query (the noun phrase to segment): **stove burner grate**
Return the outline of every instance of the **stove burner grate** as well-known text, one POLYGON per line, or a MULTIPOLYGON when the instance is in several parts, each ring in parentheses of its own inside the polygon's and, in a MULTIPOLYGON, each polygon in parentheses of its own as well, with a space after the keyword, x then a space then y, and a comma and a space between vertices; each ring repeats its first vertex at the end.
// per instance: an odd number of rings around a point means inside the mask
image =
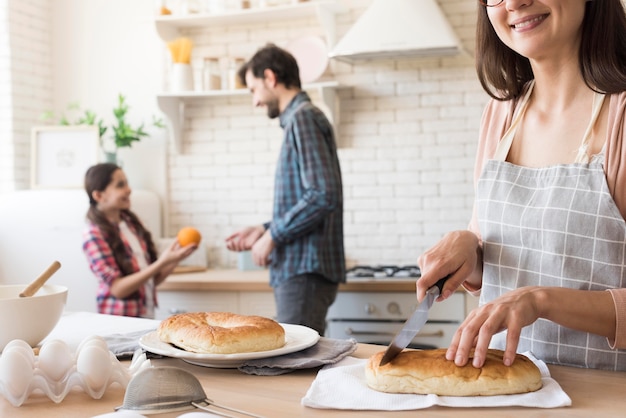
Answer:
POLYGON ((417 278, 421 277, 421 273, 419 267, 415 265, 400 266, 392 265, 379 265, 375 266, 363 265, 358 265, 346 271, 348 277, 371 277, 382 278, 405 277, 413 277, 417 278))

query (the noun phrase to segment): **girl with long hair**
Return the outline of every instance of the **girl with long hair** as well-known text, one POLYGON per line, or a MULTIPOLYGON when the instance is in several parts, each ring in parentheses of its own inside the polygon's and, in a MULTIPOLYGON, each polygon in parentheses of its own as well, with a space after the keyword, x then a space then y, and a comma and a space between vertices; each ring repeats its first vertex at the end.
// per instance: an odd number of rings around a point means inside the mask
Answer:
POLYGON ((130 198, 131 190, 123 170, 119 166, 109 163, 101 163, 88 168, 85 177, 85 189, 89 198, 89 208, 87 214, 88 224, 83 235, 83 249, 91 269, 98 279, 97 304, 99 313, 139 317, 154 318, 154 310, 157 304, 156 287, 165 280, 182 259, 187 257, 198 248, 194 243, 181 248, 176 240, 158 257, 151 234, 143 225, 139 218, 130 210, 130 198))

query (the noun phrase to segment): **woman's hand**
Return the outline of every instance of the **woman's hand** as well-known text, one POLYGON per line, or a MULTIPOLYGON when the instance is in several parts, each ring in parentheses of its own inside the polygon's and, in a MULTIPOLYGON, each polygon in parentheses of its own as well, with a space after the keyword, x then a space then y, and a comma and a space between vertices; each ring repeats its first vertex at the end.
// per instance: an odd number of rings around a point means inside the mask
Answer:
POLYGON ((475 348, 472 365, 477 368, 483 367, 486 357, 486 353, 493 335, 507 329, 506 346, 503 361, 505 365, 510 366, 514 361, 522 328, 533 323, 544 315, 539 308, 548 304, 545 300, 543 288, 539 287, 522 287, 509 292, 494 300, 480 307, 473 310, 459 327, 453 337, 446 354, 447 359, 453 361, 459 366, 467 364, 471 348, 475 348))
POLYGON ((440 301, 449 297, 463 282, 467 281, 471 288, 479 289, 481 284, 482 266, 482 250, 477 236, 469 230, 459 230, 447 234, 434 246, 419 257, 418 262, 421 272, 421 277, 417 282, 417 298, 420 302, 424 299, 427 290, 443 277, 450 276, 446 282, 441 296, 436 300, 440 301))
POLYGON ((554 287, 529 286, 515 289, 472 311, 460 326, 453 337, 446 355, 447 360, 453 360, 459 366, 465 365, 468 361, 470 349, 476 347, 472 363, 473 367, 482 367, 486 357, 487 350, 493 335, 506 329, 507 335, 503 361, 505 365, 511 365, 515 358, 522 328, 532 324, 539 318, 546 319, 565 327, 606 337, 614 341, 616 332, 616 312, 611 293, 603 290, 595 291, 554 287))

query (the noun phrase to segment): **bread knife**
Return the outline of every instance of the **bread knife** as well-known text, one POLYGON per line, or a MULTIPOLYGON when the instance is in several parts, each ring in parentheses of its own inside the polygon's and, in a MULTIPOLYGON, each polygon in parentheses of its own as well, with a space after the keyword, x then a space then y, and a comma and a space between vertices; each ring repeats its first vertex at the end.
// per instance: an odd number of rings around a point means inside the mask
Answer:
POLYGON ((428 312, 437 297, 442 293, 443 286, 449 277, 448 275, 438 281, 435 285, 428 289, 425 297, 405 323, 400 331, 396 334, 387 348, 380 362, 379 366, 383 366, 393 360, 415 337, 426 323, 428 318, 428 312))

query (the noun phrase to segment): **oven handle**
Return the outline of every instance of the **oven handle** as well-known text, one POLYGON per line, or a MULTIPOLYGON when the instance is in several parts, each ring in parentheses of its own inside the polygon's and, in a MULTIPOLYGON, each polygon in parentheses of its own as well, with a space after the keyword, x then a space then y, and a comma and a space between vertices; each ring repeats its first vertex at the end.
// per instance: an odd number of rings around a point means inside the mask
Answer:
MULTIPOLYGON (((394 333, 384 332, 374 332, 360 331, 356 331, 349 327, 345 329, 346 335, 361 336, 361 335, 376 336, 381 336, 394 337, 395 335, 394 333)), ((439 331, 427 332, 423 332, 416 334, 415 338, 419 337, 423 338, 427 337, 442 338, 445 334, 443 330, 437 330, 439 331)))

